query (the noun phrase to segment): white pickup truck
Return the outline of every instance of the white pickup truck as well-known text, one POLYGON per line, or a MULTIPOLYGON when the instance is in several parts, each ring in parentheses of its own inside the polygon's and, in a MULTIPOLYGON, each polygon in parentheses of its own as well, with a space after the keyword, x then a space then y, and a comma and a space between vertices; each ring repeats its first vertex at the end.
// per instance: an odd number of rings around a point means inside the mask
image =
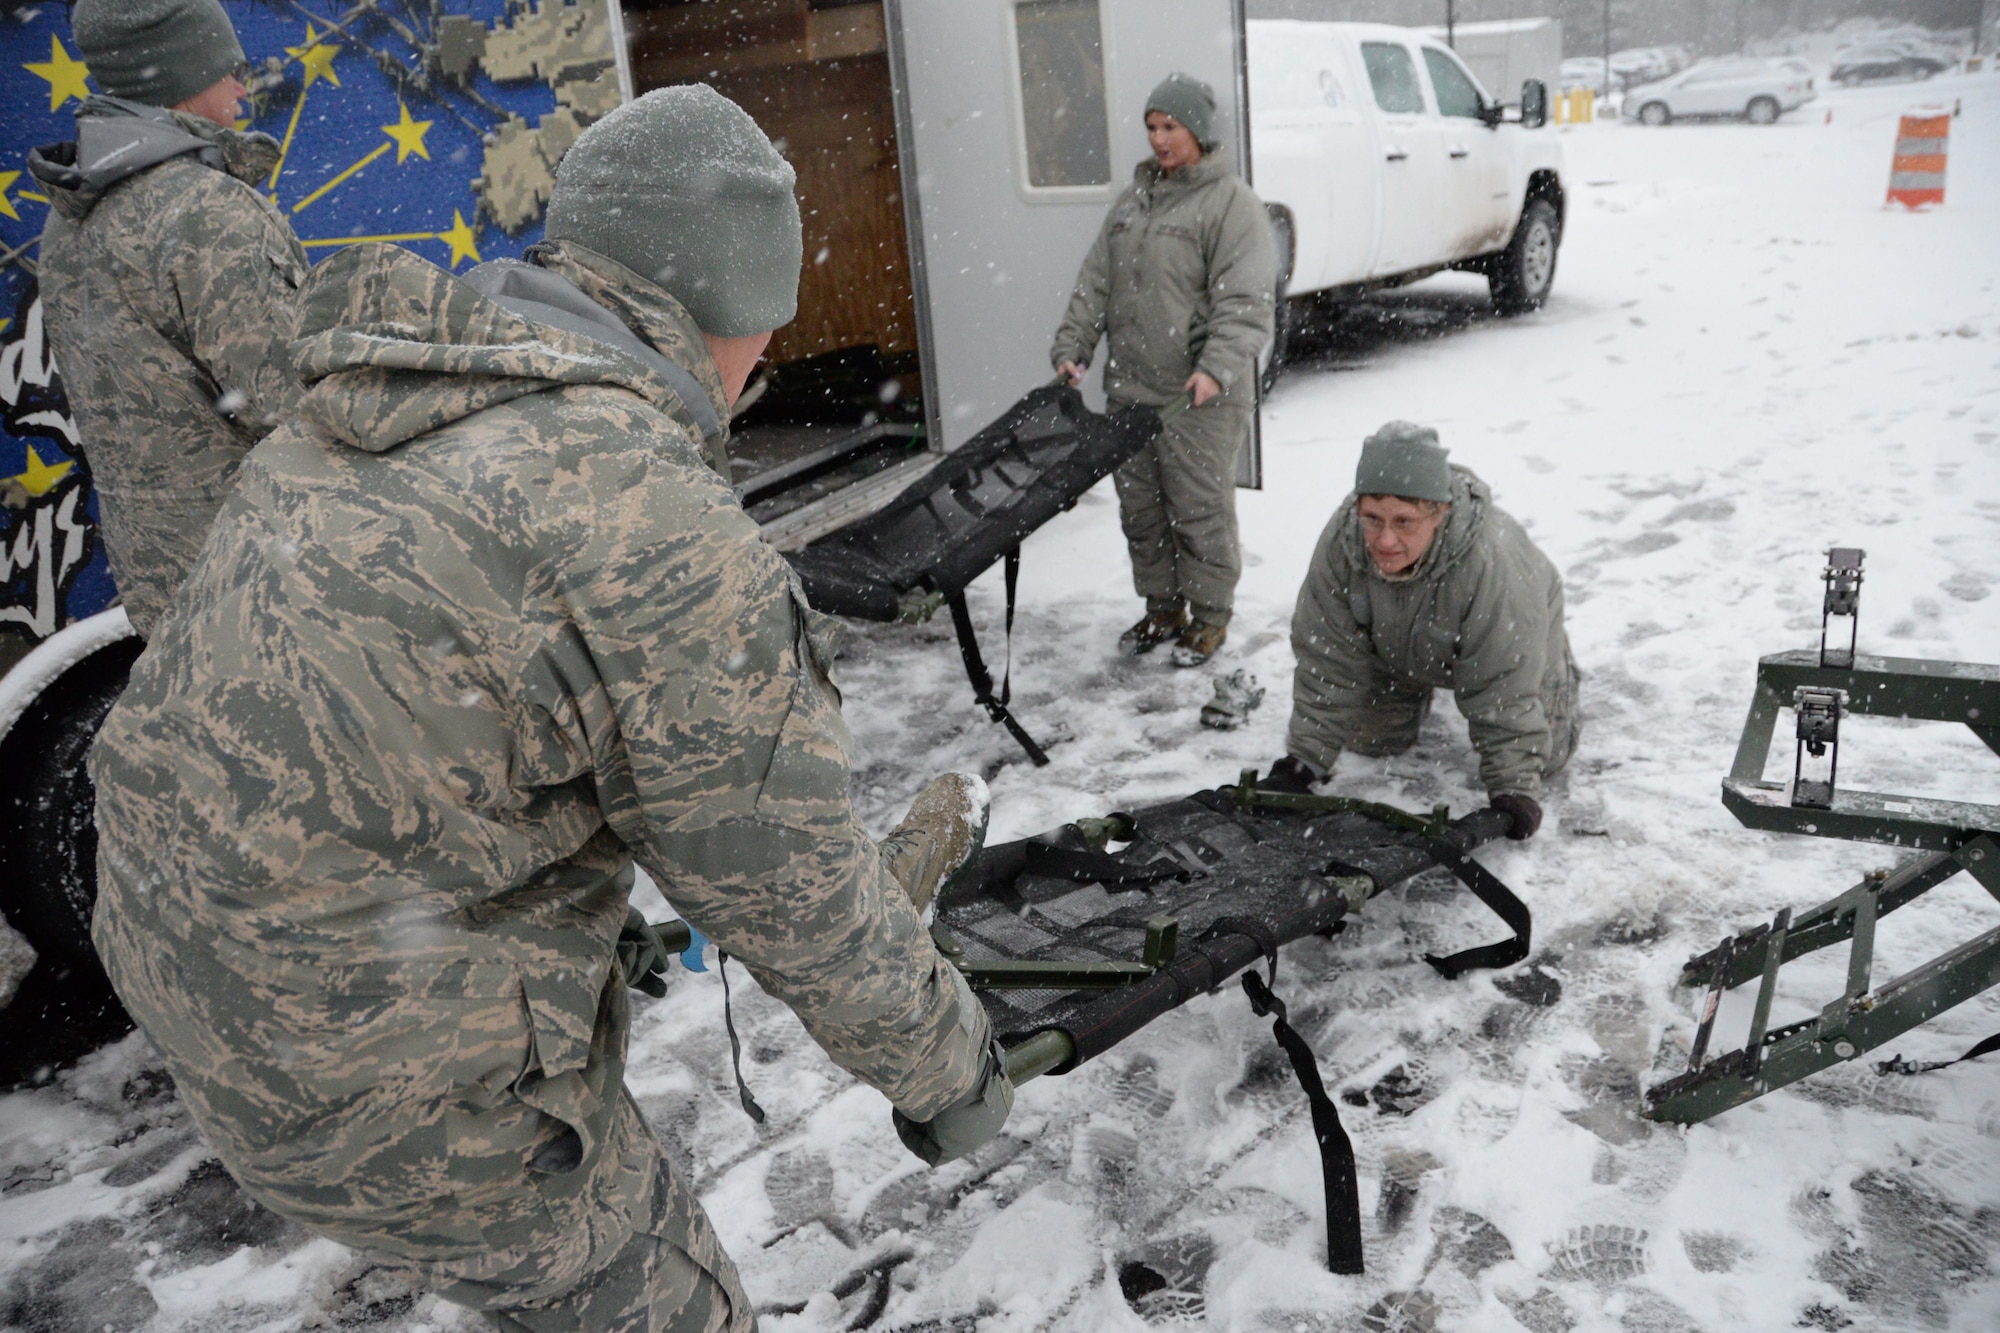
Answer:
MULTIPOLYGON (((1280 246, 1281 296, 1342 300, 1453 268, 1485 274, 1498 310, 1511 315, 1540 307, 1553 281, 1566 199, 1561 143, 1546 127, 1547 90, 1535 80, 1523 86, 1521 103, 1504 111, 1446 45, 1414 29, 1372 24, 1270 20, 1247 23, 1254 184, 1272 214, 1280 246)), ((1280 302, 1279 343, 1285 338, 1290 302, 1280 302)))

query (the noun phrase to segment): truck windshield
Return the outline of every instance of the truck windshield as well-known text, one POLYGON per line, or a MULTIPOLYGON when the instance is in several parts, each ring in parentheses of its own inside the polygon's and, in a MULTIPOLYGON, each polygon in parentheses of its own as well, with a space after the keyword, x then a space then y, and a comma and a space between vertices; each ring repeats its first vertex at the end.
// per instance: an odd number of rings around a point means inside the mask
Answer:
POLYGON ((1387 113, 1421 114, 1425 108, 1414 62, 1407 48, 1400 45, 1385 43, 1363 43, 1362 50, 1365 64, 1378 106, 1387 113))

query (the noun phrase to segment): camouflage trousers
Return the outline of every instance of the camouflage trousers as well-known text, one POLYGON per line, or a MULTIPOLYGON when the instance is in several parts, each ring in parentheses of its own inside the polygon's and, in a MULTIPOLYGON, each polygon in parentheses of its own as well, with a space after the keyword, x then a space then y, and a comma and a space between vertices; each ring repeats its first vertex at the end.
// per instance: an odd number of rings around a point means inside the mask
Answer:
POLYGON ((223 1164, 253 1199, 305 1227, 405 1271, 448 1300, 484 1311, 509 1333, 751 1333, 757 1321, 739 1278, 700 1205, 673 1171, 622 1083, 629 1021, 626 987, 615 964, 526 974, 520 964, 464 960, 309 967, 200 930, 160 898, 126 891, 107 876, 92 935, 122 1001, 163 1054, 186 1107, 223 1164), (553 983, 589 987, 596 1021, 566 1036, 542 1003, 553 983))
MULTIPOLYGON (((1154 611, 1185 601, 1197 621, 1227 626, 1242 567, 1235 497, 1236 470, 1252 426, 1249 405, 1214 399, 1207 406, 1183 411, 1169 421, 1154 442, 1114 473, 1123 530, 1132 562, 1135 589, 1154 611)), ((1113 412, 1128 404, 1111 402, 1113 412)))

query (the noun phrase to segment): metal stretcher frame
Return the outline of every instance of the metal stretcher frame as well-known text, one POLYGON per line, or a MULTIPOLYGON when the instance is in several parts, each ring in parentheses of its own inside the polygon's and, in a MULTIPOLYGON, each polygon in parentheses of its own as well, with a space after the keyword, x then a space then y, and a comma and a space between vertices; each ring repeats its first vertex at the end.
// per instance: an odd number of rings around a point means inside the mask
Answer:
POLYGON ((1963 723, 1991 749, 2000 754, 2000 666, 1863 655, 1852 648, 1862 552, 1838 547, 1830 553, 1822 648, 1769 655, 1759 661, 1756 688, 1731 771, 1721 786, 1724 805, 1748 828, 1900 846, 1924 853, 1890 872, 1873 873, 1832 899, 1797 916, 1784 908, 1772 922, 1743 931, 1686 963, 1679 984, 1708 990, 1685 1072, 1647 1090, 1645 1115, 1655 1120, 1693 1124, 1834 1065, 1850 1061, 2000 983, 2000 926, 1872 990, 1876 923, 1963 870, 2000 899, 2000 806, 1836 787, 1839 720, 1853 714, 1963 723), (1769 1020, 1783 963, 1844 940, 1851 942, 1845 988, 1813 1018, 1772 1028, 1769 1020), (1744 1047, 1707 1058, 1722 994, 1755 978, 1759 986, 1744 1047), (1779 784, 1763 778, 1780 711, 1790 705, 1799 715, 1793 781, 1779 784), (1803 776, 1808 754, 1826 759, 1824 782, 1803 776), (1846 647, 1831 635, 1832 620, 1849 619, 1846 647))

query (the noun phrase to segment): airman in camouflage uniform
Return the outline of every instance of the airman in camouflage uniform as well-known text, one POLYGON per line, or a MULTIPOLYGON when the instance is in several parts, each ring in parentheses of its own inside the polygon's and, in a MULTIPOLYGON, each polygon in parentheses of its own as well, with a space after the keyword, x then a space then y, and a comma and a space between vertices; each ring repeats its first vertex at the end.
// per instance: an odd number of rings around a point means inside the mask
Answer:
POLYGON ((77 111, 78 139, 31 151, 28 169, 52 202, 41 243, 39 279, 51 346, 76 412, 99 503, 100 527, 118 590, 137 633, 149 635, 190 568, 243 456, 290 411, 300 390, 286 351, 293 334, 293 301, 309 265, 299 242, 274 205, 255 188, 271 176, 279 148, 269 136, 234 132, 242 50, 217 0, 78 0, 74 33, 105 95, 88 98, 77 111))
MULTIPOLYGON (((319 266, 301 293, 300 413, 252 451, 201 559, 107 723, 95 752, 101 885, 93 936, 121 997, 164 1054, 188 1108, 229 1170, 254 1198, 322 1234, 414 1270, 437 1291, 518 1330, 747 1330, 755 1314, 713 1229, 623 1088, 628 996, 613 954, 638 862, 688 919, 794 1010, 830 1057, 884 1093, 937 1161, 997 1133, 1011 1098, 983 1008, 935 949, 912 904, 973 850, 962 826, 984 815, 975 782, 912 812, 937 838, 895 837, 889 858, 857 823, 826 618, 815 613, 703 448, 751 368, 731 343, 791 318, 800 250, 790 171, 744 113, 706 89, 676 88, 626 106, 581 139, 557 185, 587 191, 595 168, 652 173, 664 197, 691 156, 736 208, 737 262, 789 267, 793 285, 758 302, 692 300, 567 237, 458 278, 390 245, 357 245, 319 266)), ((639 239, 675 237, 641 198, 624 215, 639 239)), ((625 257, 688 283, 687 266, 628 250, 625 257)))

